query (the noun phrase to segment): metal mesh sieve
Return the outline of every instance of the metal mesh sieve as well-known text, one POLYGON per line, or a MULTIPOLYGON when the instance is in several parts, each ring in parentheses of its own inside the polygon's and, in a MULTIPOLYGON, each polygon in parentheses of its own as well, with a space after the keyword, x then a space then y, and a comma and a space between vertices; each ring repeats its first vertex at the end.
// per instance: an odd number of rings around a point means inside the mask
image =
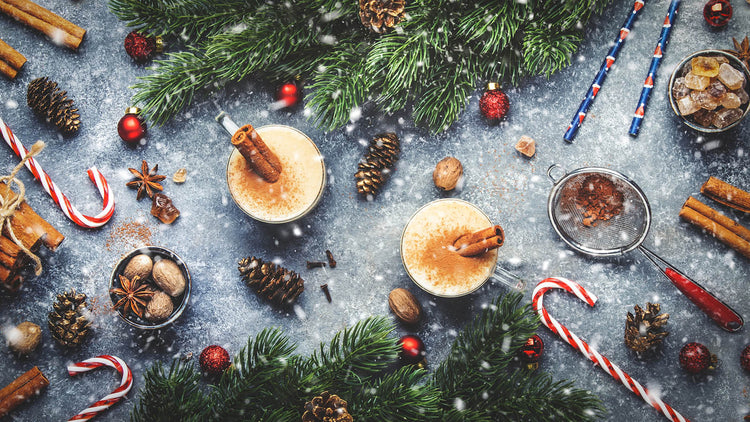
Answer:
POLYGON ((638 247, 644 240, 650 227, 651 215, 649 204, 644 194, 636 184, 625 176, 613 170, 591 167, 579 169, 568 173, 558 180, 552 177, 555 165, 547 173, 556 182, 550 194, 548 202, 548 212, 551 223, 558 234, 569 246, 581 252, 598 256, 606 256, 623 254, 638 247), (605 178, 613 183, 617 192, 622 193, 622 207, 617 214, 607 220, 599 220, 592 226, 584 225, 584 207, 577 203, 576 198, 580 198, 580 192, 585 183, 591 186, 592 176, 599 176, 605 178))

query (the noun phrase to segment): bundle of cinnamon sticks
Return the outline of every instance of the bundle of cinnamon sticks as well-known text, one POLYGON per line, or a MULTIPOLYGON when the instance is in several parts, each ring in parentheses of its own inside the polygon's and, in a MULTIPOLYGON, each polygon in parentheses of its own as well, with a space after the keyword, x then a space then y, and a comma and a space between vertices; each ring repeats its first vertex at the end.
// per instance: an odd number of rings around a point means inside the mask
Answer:
POLYGON ((48 380, 36 366, 20 376, 8 385, 0 390, 0 418, 2 418, 15 408, 30 398, 38 394, 43 389, 50 385, 48 380))
MULTIPOLYGON (((750 259, 750 231, 737 222, 691 196, 687 200, 680 211, 679 216, 685 220, 703 229, 714 236, 718 240, 750 259)), ((701 193, 715 201, 750 214, 750 193, 711 176, 708 181, 701 187, 701 193)))
POLYGON ((0 0, 0 12, 1 12, 41 32, 51 39, 54 43, 65 46, 74 50, 78 50, 86 31, 82 28, 39 5, 29 0, 0 0))
POLYGON ((266 181, 270 183, 274 183, 279 180, 282 169, 280 159, 268 147, 254 128, 250 125, 243 125, 232 137, 231 142, 238 150, 246 160, 251 168, 266 181))
MULTIPOLYGON (((64 236, 35 212, 24 200, 10 218, 10 224, 17 239, 30 251, 36 252, 42 244, 52 252, 64 241, 64 236)), ((23 281, 23 277, 19 273, 24 266, 30 262, 29 258, 15 242, 11 240, 7 227, 3 227, 0 237, 0 285, 11 291, 18 291, 23 281)), ((15 198, 15 193, 5 184, 0 182, 0 194, 7 199, 15 198)))
POLYGON ((491 227, 483 229, 461 236, 454 241, 453 245, 457 253, 465 257, 477 256, 489 251, 500 247, 504 242, 504 232, 501 226, 496 225, 491 227))
POLYGON ((1 73, 10 79, 14 79, 26 61, 26 58, 12 47, 0 39, 0 73, 1 73))

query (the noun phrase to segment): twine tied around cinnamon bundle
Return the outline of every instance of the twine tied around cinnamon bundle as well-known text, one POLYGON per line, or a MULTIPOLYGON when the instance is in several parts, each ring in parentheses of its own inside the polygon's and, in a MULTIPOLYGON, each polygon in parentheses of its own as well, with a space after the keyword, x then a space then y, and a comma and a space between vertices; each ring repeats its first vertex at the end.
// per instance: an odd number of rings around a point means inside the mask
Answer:
POLYGON ((37 141, 21 161, 20 163, 15 166, 9 175, 0 177, 0 182, 8 184, 8 192, 7 196, 11 197, 15 194, 15 198, 9 199, 0 194, 0 228, 5 227, 11 240, 34 262, 35 271, 35 275, 39 276, 42 272, 42 263, 40 258, 25 246, 16 236, 11 225, 10 219, 25 199, 25 187, 22 181, 16 178, 15 176, 30 158, 42 151, 45 146, 44 141, 37 141), (12 183, 17 186, 18 192, 13 192, 12 183))

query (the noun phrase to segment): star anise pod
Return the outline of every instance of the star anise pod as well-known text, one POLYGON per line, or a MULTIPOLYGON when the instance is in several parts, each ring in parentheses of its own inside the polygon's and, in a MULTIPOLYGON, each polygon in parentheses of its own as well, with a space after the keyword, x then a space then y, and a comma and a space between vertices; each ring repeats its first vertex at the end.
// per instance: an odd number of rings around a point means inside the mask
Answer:
POLYGON ((735 38, 732 38, 735 50, 723 50, 737 57, 741 61, 750 69, 750 41, 747 36, 746 36, 742 42, 738 42, 735 38))
POLYGON ((122 308, 123 316, 127 316, 131 310, 139 317, 143 317, 143 310, 147 305, 146 299, 154 295, 153 291, 148 290, 148 285, 141 283, 139 276, 134 276, 132 281, 123 275, 119 275, 121 288, 112 288, 109 292, 121 297, 114 305, 114 309, 122 308))
POLYGON ((142 167, 140 172, 133 168, 128 169, 136 179, 126 183, 127 186, 137 188, 137 200, 141 200, 146 194, 150 198, 154 196, 154 191, 163 191, 163 186, 159 182, 165 179, 166 176, 157 174, 158 168, 158 164, 153 167, 150 171, 147 163, 144 159, 142 162, 142 167))

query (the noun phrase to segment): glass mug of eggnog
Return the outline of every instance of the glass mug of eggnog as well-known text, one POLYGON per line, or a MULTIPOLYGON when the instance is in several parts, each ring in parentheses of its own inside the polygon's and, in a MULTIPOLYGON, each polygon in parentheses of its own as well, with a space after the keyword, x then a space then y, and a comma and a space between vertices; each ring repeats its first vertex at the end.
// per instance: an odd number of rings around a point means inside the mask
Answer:
POLYGON ((525 284, 521 279, 498 266, 498 247, 503 244, 504 236, 501 226, 493 225, 488 216, 476 206, 466 201, 458 199, 439 199, 424 205, 412 216, 402 232, 400 251, 403 264, 409 276, 420 288, 433 295, 443 297, 460 297, 474 292, 490 279, 500 282, 513 289, 521 291, 525 288, 525 284))
POLYGON ((270 224, 280 224, 297 220, 311 211, 320 200, 326 183, 326 171, 322 155, 314 142, 300 130, 284 125, 268 125, 256 128, 249 125, 238 127, 223 111, 216 119, 232 137, 234 148, 228 160, 226 175, 230 193, 234 201, 240 209, 253 219, 270 224))

